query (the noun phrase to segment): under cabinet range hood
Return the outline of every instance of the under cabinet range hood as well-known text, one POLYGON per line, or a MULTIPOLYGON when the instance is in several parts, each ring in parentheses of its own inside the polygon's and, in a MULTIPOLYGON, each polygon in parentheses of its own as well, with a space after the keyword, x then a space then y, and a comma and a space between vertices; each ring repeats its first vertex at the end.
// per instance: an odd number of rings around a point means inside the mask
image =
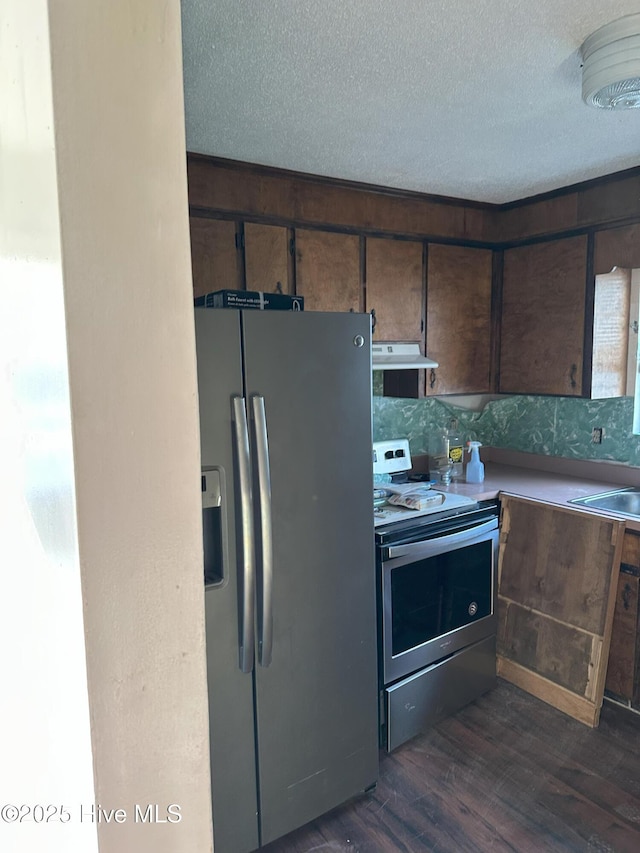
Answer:
POLYGON ((372 342, 372 370, 394 370, 435 368, 439 366, 438 362, 421 355, 419 343, 372 342))

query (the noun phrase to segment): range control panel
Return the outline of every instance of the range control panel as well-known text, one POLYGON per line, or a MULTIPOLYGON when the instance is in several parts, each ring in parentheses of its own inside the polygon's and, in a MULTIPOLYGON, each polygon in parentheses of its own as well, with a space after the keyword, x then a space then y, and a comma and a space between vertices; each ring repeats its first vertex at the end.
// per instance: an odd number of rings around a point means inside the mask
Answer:
POLYGON ((412 465, 409 447, 409 441, 406 439, 398 439, 378 442, 373 442, 373 474, 393 474, 410 470, 412 465))

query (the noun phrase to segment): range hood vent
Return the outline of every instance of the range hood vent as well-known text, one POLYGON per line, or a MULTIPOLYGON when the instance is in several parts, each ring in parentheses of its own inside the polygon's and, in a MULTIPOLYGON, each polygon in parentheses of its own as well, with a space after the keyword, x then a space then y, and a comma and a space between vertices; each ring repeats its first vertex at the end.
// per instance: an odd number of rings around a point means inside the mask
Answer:
POLYGON ((421 355, 418 343, 375 342, 372 345, 372 362, 373 370, 393 370, 434 368, 439 366, 437 362, 421 355))

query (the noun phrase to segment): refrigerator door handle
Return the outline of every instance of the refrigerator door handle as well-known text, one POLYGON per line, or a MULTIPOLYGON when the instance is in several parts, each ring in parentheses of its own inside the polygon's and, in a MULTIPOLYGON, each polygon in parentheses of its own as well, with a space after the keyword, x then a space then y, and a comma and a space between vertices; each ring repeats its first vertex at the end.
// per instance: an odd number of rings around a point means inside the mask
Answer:
POLYGON ((265 402, 261 395, 253 395, 251 399, 253 419, 254 419, 259 501, 261 553, 261 575, 259 585, 258 638, 258 659, 261 666, 268 667, 272 659, 273 637, 273 549, 270 468, 265 402))
POLYGON ((240 613, 241 620, 240 631, 240 669, 246 673, 251 672, 254 666, 255 646, 255 634, 254 630, 255 614, 255 544, 251 484, 251 471, 247 417, 244 397, 233 397, 233 414, 239 478, 242 539, 242 565, 240 594, 242 598, 240 613))

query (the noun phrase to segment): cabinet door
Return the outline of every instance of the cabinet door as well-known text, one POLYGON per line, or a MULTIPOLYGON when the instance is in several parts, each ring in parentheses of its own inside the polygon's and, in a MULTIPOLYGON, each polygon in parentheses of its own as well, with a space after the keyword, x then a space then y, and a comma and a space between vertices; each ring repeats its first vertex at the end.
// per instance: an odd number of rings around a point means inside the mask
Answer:
POLYGON ((580 396, 582 392, 583 359, 585 331, 585 306, 587 247, 587 236, 579 236, 505 250, 504 261, 500 355, 500 391, 506 393, 542 394, 580 396))
POLYGON ((604 690, 619 569, 622 553, 625 522, 559 506, 503 494, 499 560, 498 625, 498 674, 525 690, 588 725, 597 726, 604 690))
POLYGON ((304 309, 320 311, 362 311, 360 264, 360 237, 353 235, 302 229, 296 229, 295 235, 296 281, 296 293, 305 299, 304 309))
POLYGON ((190 217, 191 250, 194 297, 222 289, 242 289, 239 254, 236 244, 236 223, 232 221, 218 220, 196 217, 190 217))
POLYGON ((634 531, 626 530, 624 537, 621 568, 618 583, 605 688, 617 698, 630 702, 634 709, 640 710, 640 554, 640 536, 634 531))
POLYGON ((428 250, 426 347, 428 355, 439 363, 439 367, 427 373, 427 393, 431 395, 447 394, 486 393, 491 392, 491 352, 492 338, 491 303, 493 254, 491 250, 430 244, 428 250))
POLYGON ((252 291, 291 293, 289 270, 289 229, 285 227, 250 223, 244 223, 245 272, 246 289, 252 291))
POLYGON ((402 241, 380 238, 366 238, 366 311, 375 310, 376 320, 374 340, 385 341, 423 342, 423 246, 422 242, 402 241))
POLYGON ((605 688, 619 699, 633 703, 638 689, 638 618, 639 578, 628 572, 621 570, 618 580, 612 633, 605 688))

